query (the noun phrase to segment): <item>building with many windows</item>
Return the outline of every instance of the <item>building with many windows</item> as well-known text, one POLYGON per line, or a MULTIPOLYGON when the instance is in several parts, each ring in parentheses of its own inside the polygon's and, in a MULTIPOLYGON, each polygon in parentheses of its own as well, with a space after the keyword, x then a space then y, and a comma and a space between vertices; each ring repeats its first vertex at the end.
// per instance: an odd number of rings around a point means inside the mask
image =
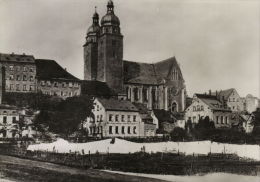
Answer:
POLYGON ((120 20, 115 14, 113 1, 109 0, 107 6, 107 13, 99 20, 99 16, 97 12, 95 12, 92 18, 93 20, 92 25, 88 28, 86 36, 86 41, 84 45, 84 80, 100 81, 106 83, 110 89, 119 95, 122 100, 125 96, 130 101, 144 104, 150 109, 159 109, 170 110, 174 112, 184 111, 185 107, 186 87, 185 89, 184 79, 179 65, 175 57, 174 57, 152 64, 129 61, 123 59, 123 35, 120 26, 120 20))
POLYGON ((216 128, 227 127, 231 127, 232 123, 231 122, 231 116, 232 112, 230 108, 226 107, 218 100, 216 96, 209 95, 203 94, 194 94, 193 98, 192 103, 186 110, 185 116, 185 120, 186 122, 189 120, 194 124, 198 123, 200 119, 202 119, 206 117, 209 117, 210 121, 214 122, 216 128))
POLYGON ((155 136, 156 128, 156 124, 151 116, 149 116, 149 113, 140 112, 140 110, 132 103, 130 101, 113 99, 96 98, 94 101, 94 107, 92 111, 92 115, 85 120, 84 127, 88 131, 89 136, 98 137, 140 137, 155 136))
POLYGON ((20 55, 12 53, 13 54, 0 54, 1 78, 1 91, 7 92, 28 93, 40 93, 57 96, 64 98, 80 95, 81 93, 81 81, 69 73, 63 68, 54 60, 36 59, 31 55, 26 55, 24 54, 20 55))

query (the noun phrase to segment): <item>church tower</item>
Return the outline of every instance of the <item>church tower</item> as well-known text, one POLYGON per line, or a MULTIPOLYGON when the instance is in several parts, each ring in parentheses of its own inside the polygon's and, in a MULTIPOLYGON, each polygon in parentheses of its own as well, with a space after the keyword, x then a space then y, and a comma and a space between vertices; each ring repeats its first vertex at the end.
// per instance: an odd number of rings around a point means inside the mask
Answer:
POLYGON ((88 28, 86 38, 86 42, 83 47, 84 47, 84 80, 96 80, 97 78, 98 50, 98 38, 100 30, 99 20, 99 16, 95 9, 95 12, 92 18, 93 20, 92 25, 88 28))
POLYGON ((118 93, 122 93, 123 89, 123 37, 120 31, 120 22, 118 17, 114 13, 114 5, 112 0, 109 0, 107 6, 107 11, 106 15, 102 17, 101 21, 101 25, 99 37, 98 42, 98 61, 97 80, 99 81, 106 82, 109 87, 118 93))

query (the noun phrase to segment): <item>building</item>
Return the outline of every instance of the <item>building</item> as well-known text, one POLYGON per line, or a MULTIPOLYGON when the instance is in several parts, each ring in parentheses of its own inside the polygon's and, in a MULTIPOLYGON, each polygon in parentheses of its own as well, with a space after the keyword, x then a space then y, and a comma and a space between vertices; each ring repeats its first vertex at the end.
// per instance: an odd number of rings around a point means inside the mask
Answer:
POLYGON ((125 100, 97 98, 94 101, 94 107, 92 111, 92 115, 85 120, 84 127, 88 131, 89 136, 98 137, 140 137, 155 136, 156 128, 156 124, 154 124, 151 116, 148 116, 146 112, 140 111, 134 104, 129 101, 125 100))
POLYGON ((49 60, 37 59, 35 60, 36 66, 36 72, 37 88, 37 92, 40 92, 47 95, 60 96, 58 97, 65 98, 75 96, 79 96, 81 93, 81 80, 80 80, 69 73, 57 63, 53 60, 49 60))
POLYGON ((230 120, 231 115, 232 111, 218 100, 216 96, 211 95, 199 94, 194 94, 193 98, 192 103, 186 110, 185 116, 185 120, 186 122, 189 120, 194 124, 198 123, 200 119, 202 119, 206 117, 209 117, 210 121, 214 122, 216 128, 225 127, 231 127, 232 124, 230 120))
POLYGON ((232 110, 232 112, 239 112, 243 111, 243 104, 242 100, 239 95, 235 88, 233 88, 225 90, 217 91, 211 95, 216 95, 219 101, 221 101, 221 102, 232 110))
POLYGON ((0 108, 0 138, 18 138, 20 137, 19 120, 20 122, 19 115, 19 111, 15 106, 3 105, 1 103, 0 108))
POLYGON ((1 92, 31 93, 41 93, 45 94, 58 96, 64 98, 80 95, 81 93, 81 81, 69 73, 59 65, 56 61, 52 60, 36 59, 31 55, 22 54, 22 55, 11 53, 13 54, 0 54, 0 62, 1 72, 0 76, 1 84, 1 92))
POLYGON ((254 112, 259 106, 259 99, 250 94, 249 94, 244 98, 242 98, 243 106, 244 106, 244 110, 250 113, 254 112))
POLYGON ((20 55, 12 53, 13 54, 0 54, 0 64, 3 69, 2 70, 3 79, 4 85, 3 89, 7 92, 21 92, 25 93, 32 92, 36 92, 36 69, 35 60, 33 56, 31 55, 26 55, 24 54, 20 55))
POLYGON ((121 31, 119 18, 114 14, 114 5, 112 0, 109 0, 107 6, 107 13, 102 18, 99 25, 99 16, 97 12, 95 12, 92 18, 93 19, 92 24, 87 30, 86 41, 84 45, 84 80, 94 80, 106 83, 110 89, 117 93, 123 100, 125 96, 130 101, 145 104, 150 109, 159 109, 170 110, 174 112, 184 111, 185 107, 186 87, 185 89, 184 79, 179 65, 175 57, 174 57, 152 64, 129 61, 123 59, 123 35, 121 31))

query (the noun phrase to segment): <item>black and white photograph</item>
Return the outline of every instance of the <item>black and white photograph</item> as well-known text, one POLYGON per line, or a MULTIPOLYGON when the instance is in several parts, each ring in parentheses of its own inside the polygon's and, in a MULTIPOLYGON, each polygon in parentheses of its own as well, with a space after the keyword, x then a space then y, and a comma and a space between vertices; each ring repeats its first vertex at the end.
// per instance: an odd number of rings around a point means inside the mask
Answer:
POLYGON ((231 182, 260 182, 260 0, 0 0, 0 182, 231 182))

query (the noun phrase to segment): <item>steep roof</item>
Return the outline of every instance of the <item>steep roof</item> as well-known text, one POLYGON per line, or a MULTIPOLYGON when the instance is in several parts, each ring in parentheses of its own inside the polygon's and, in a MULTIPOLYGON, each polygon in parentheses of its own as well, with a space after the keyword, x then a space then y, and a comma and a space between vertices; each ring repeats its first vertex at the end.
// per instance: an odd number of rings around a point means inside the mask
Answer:
POLYGON ((232 111, 229 109, 224 107, 222 103, 218 100, 216 96, 211 95, 199 94, 195 94, 195 96, 201 100, 210 107, 210 109, 218 111, 232 111))
POLYGON ((108 86, 105 82, 96 81, 92 80, 82 80, 81 83, 81 92, 83 95, 98 96, 110 97, 111 96, 116 95, 108 86))
POLYGON ((69 80, 78 81, 80 80, 68 72, 63 68, 55 61, 54 60, 42 59, 37 59, 35 60, 36 66, 36 76, 40 79, 47 79, 47 80, 52 79, 56 79, 69 80))
POLYGON ((222 90, 218 92, 218 97, 222 99, 224 96, 224 98, 226 101, 235 89, 233 88, 229 88, 231 89, 222 90))
POLYGON ((15 53, 10 54, 6 54, 0 53, 0 61, 11 62, 19 62, 34 63, 35 61, 34 57, 31 55, 21 54, 23 55, 17 54, 13 54, 15 53))
POLYGON ((177 62, 175 57, 171 57, 171 58, 161 61, 158 62, 153 64, 143 63, 134 62, 125 60, 123 63, 124 67, 124 81, 130 83, 145 84, 149 84, 156 85, 161 84, 163 80, 167 80, 169 76, 170 72, 173 67, 177 69, 179 72, 180 77, 183 81, 183 76, 182 76, 180 68, 177 62))
POLYGON ((138 112, 138 110, 130 101, 124 100, 119 100, 112 98, 107 99, 103 98, 97 98, 97 99, 103 106, 106 110, 115 111, 123 111, 134 112, 138 112))

